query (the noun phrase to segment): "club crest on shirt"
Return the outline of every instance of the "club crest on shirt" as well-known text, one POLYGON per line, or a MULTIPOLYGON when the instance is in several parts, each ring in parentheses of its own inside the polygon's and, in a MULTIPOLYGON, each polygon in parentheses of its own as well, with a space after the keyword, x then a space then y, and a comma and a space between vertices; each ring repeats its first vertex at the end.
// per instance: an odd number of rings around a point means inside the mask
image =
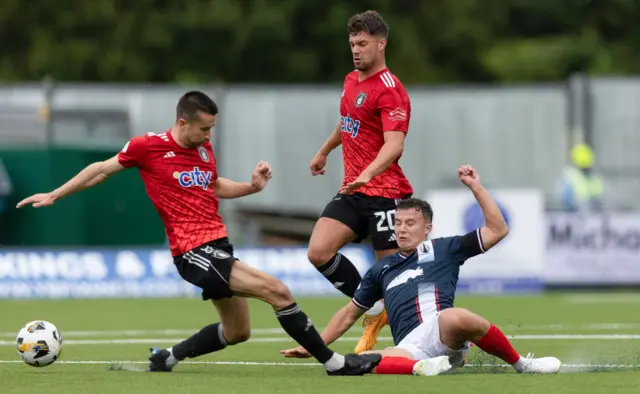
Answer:
POLYGON ((198 148, 199 154, 201 158, 204 162, 208 162, 209 160, 209 156, 205 148, 201 146, 199 147, 198 148))
POLYGON ((435 261, 435 253, 433 249, 432 240, 427 240, 418 246, 418 264, 431 263, 435 261))
POLYGON ((358 107, 362 106, 364 103, 367 97, 367 94, 364 92, 360 92, 356 97, 355 102, 355 106, 358 107))

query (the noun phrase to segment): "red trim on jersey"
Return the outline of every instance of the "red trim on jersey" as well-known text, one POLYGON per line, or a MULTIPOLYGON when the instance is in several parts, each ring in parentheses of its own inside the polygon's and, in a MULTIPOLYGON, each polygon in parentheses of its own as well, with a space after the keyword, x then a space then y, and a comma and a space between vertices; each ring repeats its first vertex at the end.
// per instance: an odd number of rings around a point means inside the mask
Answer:
POLYGON ((435 299, 437 311, 440 312, 440 305, 439 301, 438 288, 436 284, 435 286, 435 299))
POLYGON ((420 323, 424 322, 423 321, 421 315, 421 313, 419 301, 419 296, 416 296, 415 300, 416 306, 417 316, 420 323))

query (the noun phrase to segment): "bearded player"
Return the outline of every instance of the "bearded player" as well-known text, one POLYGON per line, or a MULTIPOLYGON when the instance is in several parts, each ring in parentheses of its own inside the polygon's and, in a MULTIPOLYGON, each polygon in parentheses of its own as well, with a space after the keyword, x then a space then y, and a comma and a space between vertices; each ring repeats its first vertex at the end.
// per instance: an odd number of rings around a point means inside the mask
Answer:
POLYGON ((182 96, 177 105, 177 121, 170 130, 159 134, 149 134, 132 138, 119 153, 106 161, 93 163, 61 187, 49 193, 34 195, 20 202, 18 208, 31 203, 35 208, 51 205, 59 199, 97 184, 125 168, 137 167, 149 197, 164 223, 176 269, 184 280, 202 289, 202 300, 212 300, 222 322, 208 325, 186 340, 168 349, 151 349, 149 372, 170 372, 181 360, 201 356, 247 340, 250 335, 248 302, 245 297, 257 298, 271 304, 283 329, 323 364, 328 375, 362 375, 375 367, 381 356, 338 355, 327 347, 311 322, 293 299, 289 290, 281 281, 238 260, 233 254, 233 247, 228 238, 226 228, 218 211, 219 198, 237 198, 261 191, 272 176, 269 164, 261 161, 253 171, 251 183, 235 182, 219 176, 211 143, 211 131, 217 120, 218 108, 214 101, 202 92, 192 91, 182 96))
MULTIPOLYGON (((341 144, 345 176, 341 189, 325 207, 312 232, 308 252, 309 261, 340 291, 351 299, 362 278, 355 266, 339 250, 350 242, 358 243, 369 237, 378 260, 397 251, 398 247, 394 233, 394 218, 397 200, 413 195, 413 190, 398 163, 403 151, 404 143, 409 126, 411 107, 408 95, 398 78, 386 68, 385 53, 389 29, 382 17, 376 11, 368 11, 351 17, 347 27, 355 70, 346 76, 340 107, 341 121, 311 161, 311 171, 313 176, 324 174, 329 153, 341 144)), ((364 332, 355 349, 356 353, 372 349, 376 342, 378 334, 387 322, 386 312, 380 301, 363 319, 364 332)))
MULTIPOLYGON (((367 272, 351 302, 334 315, 322 335, 326 344, 331 344, 348 330, 363 313, 384 296, 395 347, 375 352, 384 356, 374 372, 380 374, 398 374, 435 375, 463 365, 470 343, 510 364, 518 373, 558 373, 561 361, 554 357, 535 358, 531 356, 523 357, 516 351, 501 330, 482 317, 466 309, 453 307, 460 268, 468 259, 486 252, 500 242, 508 233, 508 227, 498 207, 482 185, 475 169, 470 166, 461 166, 458 171, 459 180, 470 189, 482 210, 486 225, 467 234, 428 240, 432 227, 433 210, 426 201, 413 198, 400 201, 397 208, 395 231, 400 251, 379 261, 367 272)), ((306 350, 301 347, 280 352, 287 357, 308 357, 306 350)))

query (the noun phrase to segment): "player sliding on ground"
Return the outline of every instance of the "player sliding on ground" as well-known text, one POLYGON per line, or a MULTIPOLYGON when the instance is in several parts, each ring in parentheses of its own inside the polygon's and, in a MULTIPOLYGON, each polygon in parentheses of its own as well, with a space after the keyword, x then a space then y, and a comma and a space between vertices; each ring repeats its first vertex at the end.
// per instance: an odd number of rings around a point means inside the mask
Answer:
MULTIPOLYGON (((453 307, 460 267, 468 259, 489 250, 507 235, 508 227, 499 209, 481 183, 475 169, 469 166, 461 166, 458 171, 459 180, 470 189, 482 209, 486 226, 465 235, 426 240, 432 229, 433 208, 426 202, 415 198, 402 200, 398 203, 395 221, 395 231, 400 251, 377 262, 365 275, 351 302, 335 314, 322 335, 326 344, 331 344, 345 333, 365 311, 372 307, 379 299, 384 298, 395 347, 362 353, 379 353, 384 357, 375 370, 377 374, 400 374, 435 375, 463 365, 471 342, 484 351, 505 361, 519 373, 558 373, 561 363, 556 357, 540 358, 522 357, 498 328, 485 319, 465 309, 453 307)), ((306 350, 302 347, 281 351, 285 357, 308 357, 306 350)))
POLYGON ((176 122, 170 130, 157 134, 152 133, 132 138, 117 155, 105 161, 91 164, 64 185, 49 193, 36 194, 20 202, 18 208, 31 204, 35 207, 49 206, 64 197, 100 183, 116 173, 131 167, 138 168, 150 199, 164 222, 176 268, 183 279, 202 289, 202 300, 212 300, 222 322, 208 325, 199 332, 169 349, 151 349, 149 372, 168 372, 183 359, 201 356, 247 340, 250 335, 248 302, 244 296, 259 299, 273 306, 278 320, 285 331, 324 365, 328 375, 363 375, 376 366, 381 356, 339 355, 327 347, 309 319, 296 303, 289 290, 281 281, 238 260, 233 254, 233 247, 228 238, 226 229, 218 210, 219 198, 236 198, 260 192, 271 177, 271 169, 268 163, 260 162, 255 169, 250 183, 236 182, 219 176, 212 146, 210 142, 212 129, 215 125, 218 109, 214 101, 202 92, 195 91, 184 94, 178 103, 176 122))

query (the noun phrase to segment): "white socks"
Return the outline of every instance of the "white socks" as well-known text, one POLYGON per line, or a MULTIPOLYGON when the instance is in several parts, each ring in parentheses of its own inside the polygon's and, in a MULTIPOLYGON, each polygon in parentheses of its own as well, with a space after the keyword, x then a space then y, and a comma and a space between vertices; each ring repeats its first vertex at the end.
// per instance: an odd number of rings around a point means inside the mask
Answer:
POLYGON ((383 312, 384 308, 384 302, 380 300, 376 302, 372 308, 365 312, 366 315, 371 316, 376 316, 383 312))
POLYGON ((345 363, 345 357, 342 355, 334 352, 333 356, 326 362, 324 364, 325 369, 330 372, 333 372, 338 370, 344 367, 345 363))
POLYGON ((166 364, 170 369, 179 363, 179 360, 174 357, 172 350, 172 348, 170 348, 166 349, 170 352, 170 356, 168 357, 166 361, 166 364))

